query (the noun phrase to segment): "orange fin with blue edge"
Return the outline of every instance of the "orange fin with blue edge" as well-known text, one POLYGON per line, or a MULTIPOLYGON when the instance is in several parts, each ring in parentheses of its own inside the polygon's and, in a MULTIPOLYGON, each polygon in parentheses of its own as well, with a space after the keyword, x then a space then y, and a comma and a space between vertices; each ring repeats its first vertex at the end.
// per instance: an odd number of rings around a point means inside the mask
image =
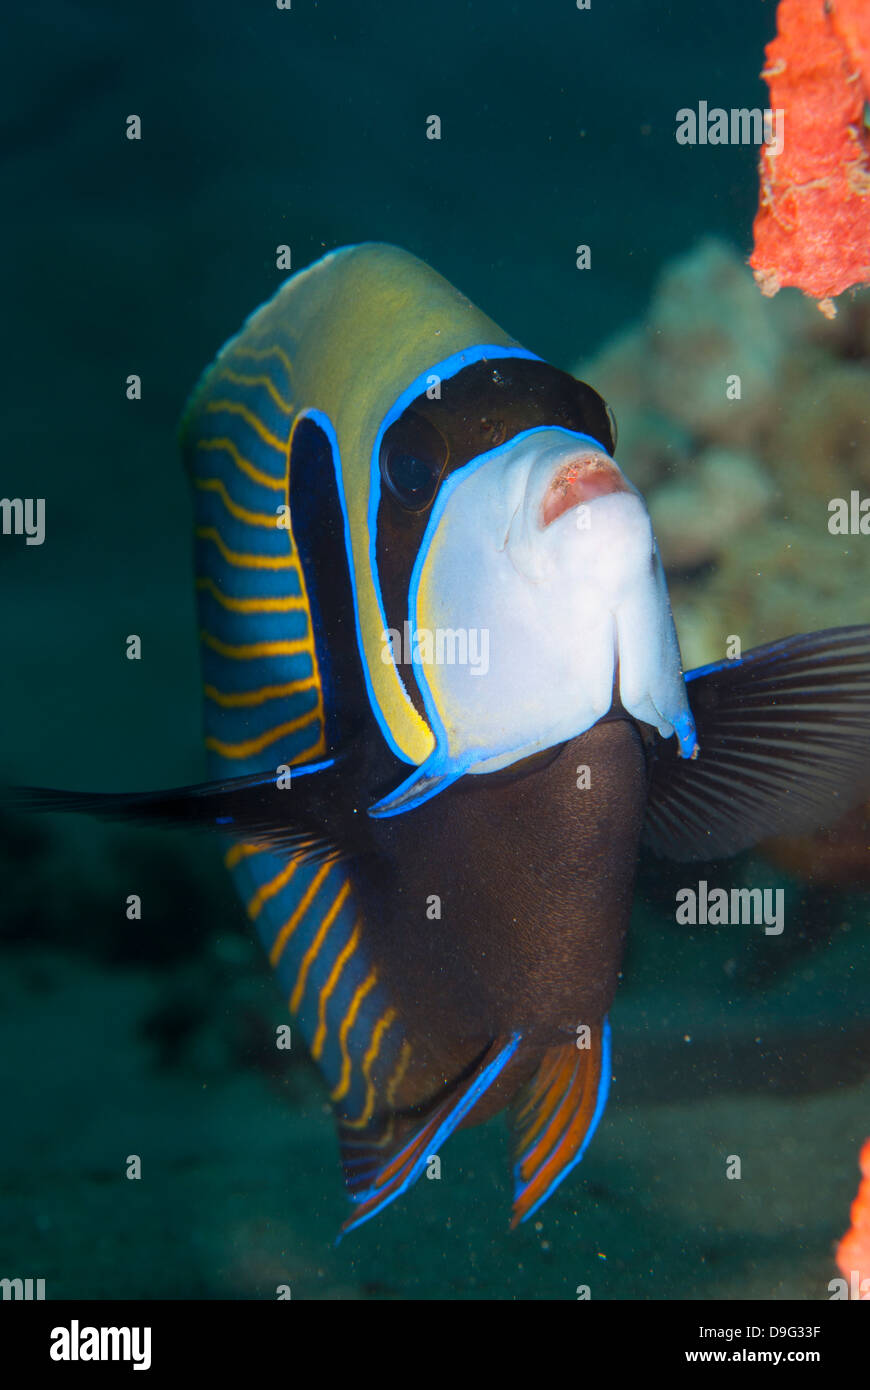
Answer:
POLYGON ((580 1049, 574 1041, 548 1049, 534 1075, 517 1098, 512 1108, 512 1121, 515 1133, 515 1188, 512 1229, 533 1215, 581 1159, 596 1129, 606 1104, 610 1078, 610 1029, 607 1019, 592 1030, 590 1048, 580 1049))
POLYGON ((426 1112, 413 1117, 404 1113, 394 1125, 388 1117, 383 1118, 379 1137, 373 1130, 366 1136, 355 1135, 339 1122, 346 1181, 356 1208, 342 1228, 341 1236, 369 1220, 409 1188, 423 1172, 429 1159, 468 1115, 483 1095, 502 1073, 520 1045, 522 1035, 515 1033, 509 1037, 496 1039, 489 1045, 458 1084, 452 1083, 447 1094, 433 1102, 426 1112), (390 1144, 388 1156, 385 1141, 390 1144))

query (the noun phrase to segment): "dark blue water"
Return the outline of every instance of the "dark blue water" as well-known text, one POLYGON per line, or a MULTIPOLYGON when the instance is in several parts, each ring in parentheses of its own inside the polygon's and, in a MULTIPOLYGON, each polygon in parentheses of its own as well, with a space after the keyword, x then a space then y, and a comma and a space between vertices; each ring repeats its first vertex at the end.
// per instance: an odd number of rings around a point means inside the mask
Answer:
MULTIPOLYGON (((2 496, 46 498, 46 544, 0 537, 0 780, 103 789, 172 785, 204 776, 188 495, 174 435, 186 394, 221 344, 281 282, 274 249, 288 243, 296 270, 336 246, 368 239, 395 242, 427 260, 529 348, 566 368, 645 315, 660 270, 712 232, 748 256, 757 190, 755 150, 678 148, 674 112, 701 99, 728 107, 764 105, 763 44, 773 35, 773 6, 745 2, 723 13, 687 0, 679 4, 468 3, 351 5, 295 0, 289 12, 241 3, 53 3, 6 15, 2 91, 2 496), (141 636, 143 660, 124 659, 127 635, 141 636), (128 374, 142 377, 142 400, 125 398, 128 374), (124 138, 129 115, 141 116, 142 140, 124 138), (442 140, 426 140, 429 115, 441 116, 442 140), (591 269, 575 268, 577 245, 591 247, 591 269)), ((277 1062, 271 1040, 286 1014, 213 844, 181 836, 7 815, 0 820, 0 1086, 0 1276, 45 1277, 50 1297, 269 1297, 285 1282, 297 1298, 569 1298, 585 1282, 598 1298, 824 1298, 857 1180, 857 1149, 869 1130, 866 894, 843 884, 808 895, 807 882, 780 877, 799 927, 793 949, 777 951, 761 933, 679 933, 656 869, 642 875, 623 988, 614 1011, 616 1080, 608 1114, 581 1168, 530 1225, 509 1236, 508 1149, 500 1122, 454 1136, 442 1172, 335 1249, 345 1201, 325 1089, 301 1048, 277 1062), (745 1177, 727 1181, 726 1157, 741 1154, 745 1177), (142 921, 126 919, 127 895, 142 896, 142 921), (142 1157, 141 1181, 124 1177, 132 1154, 142 1157)), ((844 602, 843 623, 867 617, 858 587, 844 602)))

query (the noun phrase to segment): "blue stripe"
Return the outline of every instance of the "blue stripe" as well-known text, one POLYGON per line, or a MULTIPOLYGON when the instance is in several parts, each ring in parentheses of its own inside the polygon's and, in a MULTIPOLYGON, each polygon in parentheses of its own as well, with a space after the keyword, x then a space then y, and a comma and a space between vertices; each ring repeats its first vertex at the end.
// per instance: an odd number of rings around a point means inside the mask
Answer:
POLYGON ((738 658, 734 659, 726 659, 700 667, 686 673, 684 678, 687 683, 703 676, 723 670, 731 669, 740 667, 743 663, 743 658, 738 658))
MULTIPOLYGON (((218 589, 230 599, 301 597, 298 569, 260 569, 235 567, 223 559, 214 543, 196 537, 197 578, 211 578, 218 589)), ((197 592, 197 602, 201 604, 207 599, 207 591, 200 588, 197 592)), ((257 622, 263 615, 256 613, 245 615, 252 624, 257 622)), ((222 622, 231 611, 219 605, 222 622)), ((211 598, 213 605, 218 602, 211 598)))
MULTIPOLYGON (((387 624, 377 565, 377 516, 381 497, 380 456, 381 442, 386 431, 413 401, 426 391, 430 376, 437 376, 442 383, 449 380, 467 366, 485 359, 519 358, 538 361, 544 360, 537 355, 523 348, 492 345, 476 345, 456 353, 425 370, 403 391, 384 417, 375 440, 370 465, 370 486, 368 510, 369 564, 383 629, 387 630, 387 624)), ((399 749, 376 703, 363 653, 363 663, 372 706, 391 749, 400 760, 410 764, 414 761, 399 749)))
MULTIPOLYGON (((234 611, 226 608, 204 589, 198 592, 201 626, 220 640, 231 645, 246 645, 265 642, 279 642, 307 639, 309 632, 307 614, 304 608, 255 613, 234 611)), ((290 597, 289 593, 274 597, 290 597)))
MULTIPOLYGON (((265 386, 260 385, 254 386, 233 382, 222 376, 221 372, 226 369, 238 375, 268 377, 277 393, 287 406, 292 406, 292 391, 285 381, 276 380, 269 370, 268 364, 278 359, 253 359, 241 354, 229 358, 219 357, 213 365, 213 375, 211 381, 211 400, 223 399, 248 406, 257 416, 266 429, 277 437, 286 434, 294 412, 279 409, 265 386)), ((210 411, 209 416, 214 420, 222 419, 223 412, 210 411)))
MULTIPOLYGON (((267 685, 300 682, 312 677, 313 669, 310 652, 304 651, 291 655, 281 655, 241 658, 226 657, 202 643, 202 664, 205 681, 223 691, 238 693, 261 688, 267 685)), ((246 645, 258 642, 257 634, 249 634, 246 645)), ((294 708, 288 705, 288 718, 293 718, 294 708)))
MULTIPOLYGON (((286 502, 281 493, 272 493, 273 505, 265 508, 248 508, 248 510, 260 510, 273 519, 274 524, 267 527, 235 517, 228 511, 222 498, 212 490, 196 488, 197 525, 216 529, 225 545, 231 551, 253 554, 259 557, 289 559, 293 556, 287 527, 279 526, 277 508, 286 502)), ((215 544, 197 536, 198 543, 203 546, 215 544)), ((235 500, 225 478, 221 477, 228 494, 235 500)), ((279 572, 292 574, 292 567, 288 564, 279 572)))

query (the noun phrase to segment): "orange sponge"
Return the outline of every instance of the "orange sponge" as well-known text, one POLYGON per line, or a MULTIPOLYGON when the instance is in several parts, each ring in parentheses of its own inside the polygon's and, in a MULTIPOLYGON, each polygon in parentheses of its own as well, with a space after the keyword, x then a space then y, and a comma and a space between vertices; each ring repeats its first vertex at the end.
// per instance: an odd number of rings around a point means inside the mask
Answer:
POLYGON ((831 318, 835 311, 831 299, 850 287, 870 282, 870 0, 779 0, 776 38, 766 47, 766 65, 762 73, 769 86, 771 110, 784 112, 782 150, 766 144, 761 151, 759 208, 754 225, 755 246, 750 262, 761 290, 770 296, 785 286, 796 286, 821 302, 819 307, 831 318))
MULTIPOLYGON (((837 1264, 843 1276, 848 1280, 856 1274, 859 1289, 865 1279, 870 1284, 870 1139, 862 1147, 860 1161, 863 1178, 856 1197, 851 1207, 851 1228, 839 1245, 836 1254, 837 1264)), ((870 1296, 862 1293, 861 1298, 870 1296)))

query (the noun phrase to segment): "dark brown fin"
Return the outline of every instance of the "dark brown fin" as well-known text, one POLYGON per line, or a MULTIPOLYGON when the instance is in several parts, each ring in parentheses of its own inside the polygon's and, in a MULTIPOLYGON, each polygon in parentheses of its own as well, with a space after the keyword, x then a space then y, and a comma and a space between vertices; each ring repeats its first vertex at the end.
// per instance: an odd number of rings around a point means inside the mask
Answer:
POLYGON ((425 1108, 412 1115, 378 1115, 366 1130, 352 1129, 338 1120, 346 1182, 357 1207, 343 1226, 341 1236, 363 1224, 399 1196, 420 1177, 429 1159, 464 1119, 507 1066, 520 1044, 521 1036, 517 1034, 494 1040, 474 1062, 458 1082, 452 1083, 425 1108))
POLYGON ((696 759, 679 759, 674 739, 657 741, 649 753, 650 783, 643 842, 657 853, 680 861, 711 859, 735 854, 769 836, 806 833, 829 823, 870 794, 870 626, 852 626, 796 636, 749 651, 742 659, 687 674, 688 692, 700 749, 696 759))
POLYGON ((313 863, 352 857, 368 851, 366 816, 356 810, 354 777, 349 773, 346 759, 298 766, 177 788, 139 793, 89 793, 17 786, 0 791, 0 809, 88 814, 104 820, 215 832, 232 836, 313 863))
POLYGON ((536 1073, 517 1098, 512 1108, 512 1122, 515 1133, 515 1188, 512 1229, 535 1212, 581 1159, 596 1129, 606 1104, 610 1078, 610 1037, 607 1019, 592 1029, 590 1048, 579 1048, 574 1041, 551 1048, 545 1053, 536 1073))

